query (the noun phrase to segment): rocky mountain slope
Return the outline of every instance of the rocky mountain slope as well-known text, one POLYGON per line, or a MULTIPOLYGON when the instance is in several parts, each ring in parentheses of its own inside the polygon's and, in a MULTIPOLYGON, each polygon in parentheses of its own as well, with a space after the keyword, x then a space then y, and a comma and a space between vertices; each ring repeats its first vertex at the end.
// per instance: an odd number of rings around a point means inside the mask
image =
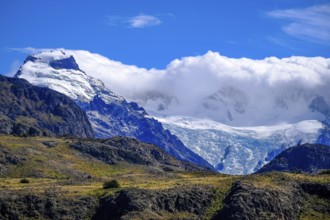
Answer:
POLYGON ((161 149, 154 145, 145 143, 132 138, 122 137, 114 137, 109 139, 93 140, 80 140, 71 144, 70 147, 80 152, 85 156, 90 156, 95 158, 105 163, 110 164, 115 164, 121 162, 127 162, 133 164, 138 164, 150 166, 161 169, 166 170, 173 170, 198 171, 208 171, 208 168, 199 167, 189 162, 181 161, 177 160, 173 157, 170 156, 161 149))
POLYGON ((45 136, 62 136, 67 135, 81 137, 93 137, 94 133, 86 115, 73 101, 64 95, 50 89, 33 86, 24 79, 10 78, 0 75, 0 133, 17 135, 22 136, 26 135, 45 136))
POLYGON ((105 87, 101 81, 90 76, 85 70, 81 70, 74 57, 72 51, 58 50, 46 52, 27 57, 24 63, 16 74, 16 78, 24 78, 34 85, 45 87, 52 89, 66 95, 76 102, 86 113, 90 121, 95 132, 96 137, 103 138, 117 136, 124 136, 133 137, 145 142, 154 144, 165 150, 165 151, 179 159, 189 161, 196 164, 212 168, 211 165, 198 155, 189 149, 174 135, 164 128, 159 122, 148 115, 145 110, 133 102, 128 102, 122 97, 118 96, 105 87))
POLYGON ((303 144, 303 145, 292 147, 282 152, 278 155, 271 161, 259 170, 258 169, 258 173, 262 173, 274 171, 297 172, 312 173, 316 173, 322 170, 330 169, 330 147, 322 145, 314 144, 303 144))
POLYGON ((92 175, 89 173, 82 173, 77 167, 77 161, 88 164, 88 161, 98 161, 105 164, 114 165, 124 163, 139 165, 145 165, 156 172, 173 171, 209 171, 205 168, 199 167, 191 163, 178 160, 167 154, 156 146, 141 142, 135 139, 123 137, 115 137, 108 139, 81 139, 71 138, 53 139, 37 137, 38 138, 16 138, 9 136, 0 137, 0 177, 14 176, 18 173, 20 177, 36 177, 51 178, 56 176, 67 177, 82 177, 92 175), (71 153, 73 161, 69 161, 68 157, 71 153), (57 155, 53 155, 58 151, 65 151, 57 155), (55 170, 57 171, 47 172, 50 170, 55 170), (24 175, 20 172, 23 170, 24 175), (18 148, 12 147, 17 146, 18 148))

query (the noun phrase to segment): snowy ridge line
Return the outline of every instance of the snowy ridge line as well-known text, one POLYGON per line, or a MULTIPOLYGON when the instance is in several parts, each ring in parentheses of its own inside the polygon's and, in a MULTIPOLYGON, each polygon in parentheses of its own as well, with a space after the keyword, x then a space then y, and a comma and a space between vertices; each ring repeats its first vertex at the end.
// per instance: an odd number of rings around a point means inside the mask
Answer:
POLYGON ((275 132, 282 130, 296 130, 302 132, 312 133, 319 130, 325 126, 317 120, 307 120, 296 123, 285 123, 269 126, 240 127, 229 126, 225 124, 214 121, 207 119, 202 119, 190 117, 180 116, 170 116, 168 117, 153 117, 162 123, 167 124, 175 125, 184 128, 195 130, 215 130, 234 133, 242 135, 251 135, 251 132, 257 136, 261 138, 270 136, 275 132))

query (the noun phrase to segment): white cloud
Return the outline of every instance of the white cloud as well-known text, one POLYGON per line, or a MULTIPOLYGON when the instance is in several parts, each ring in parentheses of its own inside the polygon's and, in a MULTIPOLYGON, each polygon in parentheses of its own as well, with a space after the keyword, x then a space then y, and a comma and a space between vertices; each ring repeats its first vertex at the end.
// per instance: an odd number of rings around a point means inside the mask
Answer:
POLYGON ((161 23, 161 22, 157 17, 149 15, 140 15, 138 16, 133 17, 128 21, 130 22, 130 26, 134 28, 144 28, 144 27, 160 25, 161 23))
POLYGON ((218 53, 210 51, 201 56, 185 57, 174 60, 164 69, 146 69, 131 65, 127 65, 87 51, 71 50, 65 50, 65 54, 74 56, 81 69, 91 76, 102 80, 109 89, 131 101, 139 101, 149 112, 156 110, 159 103, 167 103, 172 101, 167 110, 160 112, 169 115, 180 115, 207 118, 231 125, 240 126, 264 125, 274 123, 299 121, 303 119, 318 119, 308 108, 312 98, 318 94, 323 96, 330 104, 330 58, 316 57, 311 58, 305 57, 297 57, 281 58, 271 57, 260 60, 256 60, 244 58, 229 58, 218 53), (245 112, 242 116, 235 108, 243 108, 245 112), (228 111, 230 111, 234 120, 228 122, 228 111), (206 103, 210 109, 203 108, 206 103), (208 99, 212 94, 214 98, 208 99))
POLYGON ((161 24, 161 20, 158 17, 150 15, 140 15, 132 17, 116 16, 106 16, 106 21, 105 23, 110 26, 126 26, 134 28, 143 28, 152 26, 156 26, 161 24))
POLYGON ((297 9, 277 10, 269 12, 268 15, 275 18, 280 19, 288 20, 290 22, 283 27, 283 31, 289 35, 303 39, 309 40, 315 42, 325 44, 330 44, 330 4, 325 4, 321 5, 318 5, 302 9, 297 9))
POLYGON ((55 48, 57 49, 51 48, 38 48, 30 47, 26 47, 24 48, 7 48, 7 50, 11 51, 22 52, 20 53, 31 54, 36 54, 41 52, 45 52, 53 50, 63 49, 64 50, 63 48, 55 48))
POLYGON ((296 120, 305 119, 314 119, 307 107, 313 97, 317 94, 324 96, 330 104, 330 59, 319 57, 310 58, 304 57, 292 57, 280 59, 272 57, 261 60, 242 58, 238 59, 225 57, 216 52, 209 51, 203 56, 186 57, 172 61, 165 69, 147 69, 126 65, 106 58, 102 56, 84 51, 71 51, 81 68, 88 74, 103 81, 109 89, 129 100, 138 101, 147 108, 150 112, 157 109, 157 105, 161 102, 166 104, 173 96, 172 105, 162 113, 170 115, 181 115, 197 117, 204 117, 223 122, 223 118, 227 117, 229 109, 235 121, 226 123, 239 126, 243 124, 246 126, 284 120, 292 119, 296 120), (213 100, 208 100, 211 107, 207 112, 203 107, 206 98, 219 92, 226 97, 220 97, 217 103, 213 100), (245 109, 244 117, 232 109, 241 104, 245 109), (237 104, 235 100, 242 102, 237 104))

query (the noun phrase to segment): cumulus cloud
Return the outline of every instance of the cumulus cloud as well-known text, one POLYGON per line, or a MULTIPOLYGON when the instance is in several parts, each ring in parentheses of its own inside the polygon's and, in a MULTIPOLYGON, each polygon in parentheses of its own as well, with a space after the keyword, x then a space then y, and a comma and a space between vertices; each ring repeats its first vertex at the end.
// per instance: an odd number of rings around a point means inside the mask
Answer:
POLYGON ((134 28, 143 28, 152 26, 156 26, 161 24, 161 20, 157 17, 152 15, 139 15, 137 16, 132 17, 114 16, 106 16, 106 24, 110 26, 126 26, 134 28))
POLYGON ((136 28, 142 28, 150 26, 155 26, 161 24, 161 22, 157 17, 149 15, 138 15, 140 16, 136 16, 130 19, 130 23, 131 27, 136 28))
POLYGON ((330 44, 330 4, 324 4, 322 5, 318 5, 302 9, 297 9, 277 10, 269 12, 268 15, 275 18, 289 21, 290 22, 283 27, 283 31, 289 35, 300 38, 309 40, 315 42, 326 44, 330 44))

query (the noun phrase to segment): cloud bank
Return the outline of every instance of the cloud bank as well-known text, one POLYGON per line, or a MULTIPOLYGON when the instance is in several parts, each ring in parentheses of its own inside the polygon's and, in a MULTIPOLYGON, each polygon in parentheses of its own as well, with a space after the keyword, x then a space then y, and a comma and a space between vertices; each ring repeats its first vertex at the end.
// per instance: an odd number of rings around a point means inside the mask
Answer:
POLYGON ((102 56, 84 51, 70 51, 76 58, 81 69, 85 71, 90 75, 103 81, 107 87, 116 93, 123 96, 129 100, 137 101, 152 113, 171 115, 181 115, 206 118, 238 126, 263 125, 291 120, 293 122, 318 117, 308 107, 314 97, 319 95, 324 97, 326 102, 330 104, 330 59, 321 57, 292 57, 280 59, 273 57, 266 58, 262 60, 256 60, 244 58, 236 59, 223 56, 216 52, 210 51, 201 56, 187 57, 174 60, 163 70, 155 69, 146 69, 123 64, 119 62, 110 60, 102 56))
POLYGON ((311 110, 309 106, 315 97, 322 96, 324 100, 323 106, 330 105, 330 58, 316 57, 297 57, 281 58, 271 57, 260 60, 256 60, 245 58, 236 59, 223 56, 217 52, 210 51, 200 56, 184 57, 180 59, 176 59, 169 63, 165 69, 146 69, 131 65, 126 65, 120 62, 111 60, 103 56, 85 51, 73 50, 65 50, 66 54, 74 56, 80 68, 89 75, 103 81, 109 89, 131 101, 136 101, 147 109, 149 113, 159 116, 168 116, 179 115, 210 119, 233 126, 251 126, 276 124, 284 122, 296 122, 313 119, 321 120, 322 115, 311 110))
POLYGON ((305 39, 311 40, 311 41, 325 44, 330 45, 330 4, 323 4, 301 9, 276 10, 268 13, 268 15, 275 18, 289 21, 289 23, 282 27, 283 31, 289 35, 300 38, 305 39))

